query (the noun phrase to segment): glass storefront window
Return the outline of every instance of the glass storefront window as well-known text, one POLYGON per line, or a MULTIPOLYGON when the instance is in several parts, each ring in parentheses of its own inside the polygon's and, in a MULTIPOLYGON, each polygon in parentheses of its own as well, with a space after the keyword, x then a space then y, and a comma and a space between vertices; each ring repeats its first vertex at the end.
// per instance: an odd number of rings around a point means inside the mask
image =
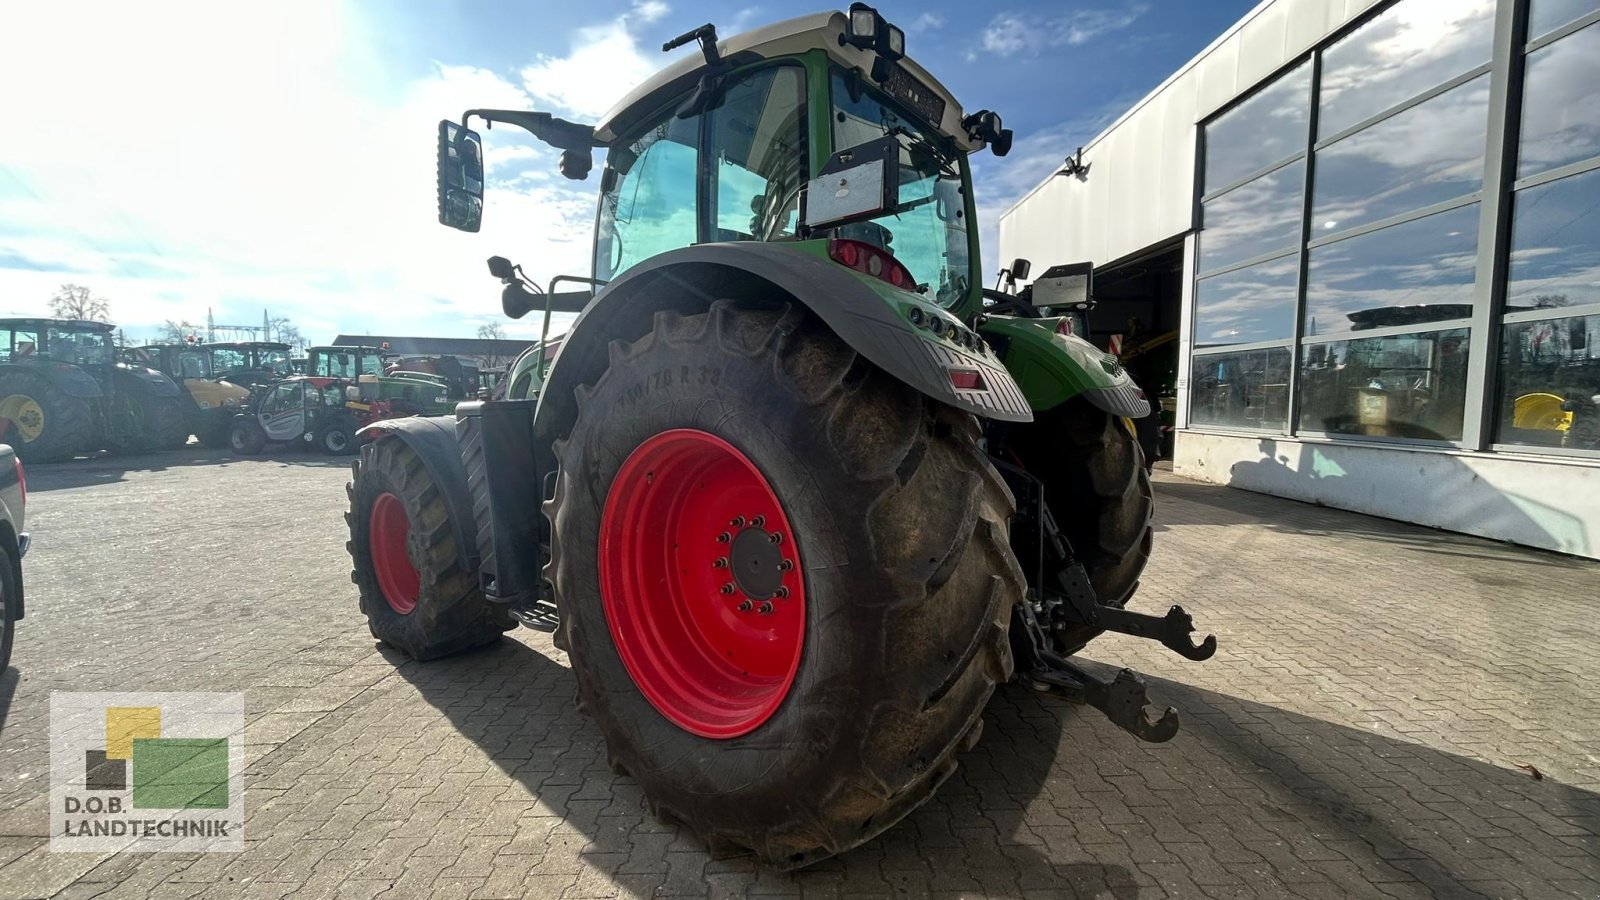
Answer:
POLYGON ((1580 316, 1506 324, 1504 329, 1500 375, 1497 440, 1501 443, 1600 451, 1600 316, 1580 316))
POLYGON ((1454 329, 1429 333, 1393 335, 1302 345, 1299 383, 1300 407, 1298 428, 1305 431, 1430 440, 1460 440, 1463 429, 1469 344, 1468 329, 1454 329))
POLYGON ((1318 137, 1324 139, 1486 62, 1491 58, 1495 0, 1403 0, 1323 51, 1318 137))
POLYGON ((1310 67, 1303 63, 1205 127, 1205 192, 1215 191, 1304 149, 1309 121, 1310 67))
POLYGON ((1469 194, 1482 188, 1490 79, 1484 75, 1317 151, 1313 214, 1313 238, 1331 234, 1469 194))
POLYGON ((1600 105, 1594 101, 1594 85, 1600 82, 1600 25, 1593 25, 1529 54, 1526 63, 1518 172, 1518 177, 1525 177, 1567 164, 1600 155, 1600 105))
POLYGON ((1286 428, 1289 390, 1290 353, 1288 347, 1272 347, 1263 349, 1196 355, 1192 359, 1190 390, 1190 420, 1192 424, 1240 427, 1281 431, 1286 428))
POLYGON ((1195 346, 1202 347, 1291 339, 1293 335, 1293 319, 1296 302, 1297 256, 1291 255, 1224 274, 1200 280, 1195 289, 1195 346))
POLYGON ((1600 169, 1580 175, 1565 178, 1518 192, 1514 199, 1506 309, 1510 313, 1534 309, 1569 307, 1600 302, 1600 169))
POLYGON ((1528 38, 1532 39, 1537 38, 1584 15, 1600 10, 1600 3, 1595 0, 1532 0, 1529 18, 1528 38))
POLYGON ((1472 204, 1311 249, 1308 271, 1305 336, 1309 336, 1470 318, 1476 270, 1478 203, 1472 204))
POLYGON ((1205 272, 1271 252, 1294 247, 1300 235, 1305 169, 1304 161, 1298 161, 1251 181, 1204 203, 1202 212, 1203 230, 1200 239, 1200 271, 1205 272))

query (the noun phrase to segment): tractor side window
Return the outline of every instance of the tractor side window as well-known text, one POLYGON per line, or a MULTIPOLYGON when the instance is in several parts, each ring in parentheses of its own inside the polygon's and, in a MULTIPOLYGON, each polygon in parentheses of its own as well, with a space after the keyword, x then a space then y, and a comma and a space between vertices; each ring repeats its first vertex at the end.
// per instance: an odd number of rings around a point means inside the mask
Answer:
POLYGON ((10 355, 13 360, 25 360, 38 356, 37 332, 19 330, 11 332, 10 355))
POLYGON ((612 188, 601 195, 594 277, 609 281, 637 263, 667 251, 691 245, 697 241, 698 213, 697 195, 699 116, 682 120, 669 110, 666 119, 631 142, 613 147, 606 161, 612 188))
POLYGON ((715 241, 764 240, 794 236, 798 215, 798 198, 804 175, 804 70, 795 65, 759 69, 728 88, 720 104, 708 113, 707 155, 716 162, 707 170, 713 181, 709 194, 715 202, 715 241))

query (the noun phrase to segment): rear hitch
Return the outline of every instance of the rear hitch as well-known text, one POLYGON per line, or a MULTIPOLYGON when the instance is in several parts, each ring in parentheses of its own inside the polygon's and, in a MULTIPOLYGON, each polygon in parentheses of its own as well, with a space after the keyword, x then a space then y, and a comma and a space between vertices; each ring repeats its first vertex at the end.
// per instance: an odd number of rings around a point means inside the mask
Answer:
POLYGON ((1202 661, 1212 658, 1217 648, 1217 640, 1214 635, 1208 635, 1197 645, 1191 636, 1195 630, 1191 616, 1179 605, 1173 605, 1164 616, 1159 617, 1113 607, 1098 606, 1094 609, 1095 619, 1089 624, 1096 624, 1110 631, 1155 640, 1189 660, 1202 661))
POLYGON ((1017 608, 1017 615, 1022 621, 1014 623, 1012 635, 1022 634, 1026 643, 1022 645, 1014 637, 1013 648, 1020 661, 1028 663, 1024 677, 1037 687, 1055 691, 1072 702, 1083 703, 1098 709, 1114 724, 1144 741, 1158 743, 1170 740, 1179 730, 1180 720, 1176 709, 1170 706, 1158 713, 1150 703, 1145 678, 1131 669, 1121 668, 1110 681, 1091 673, 1061 657, 1049 649, 1046 636, 1040 627, 1029 603, 1025 602, 1017 608))

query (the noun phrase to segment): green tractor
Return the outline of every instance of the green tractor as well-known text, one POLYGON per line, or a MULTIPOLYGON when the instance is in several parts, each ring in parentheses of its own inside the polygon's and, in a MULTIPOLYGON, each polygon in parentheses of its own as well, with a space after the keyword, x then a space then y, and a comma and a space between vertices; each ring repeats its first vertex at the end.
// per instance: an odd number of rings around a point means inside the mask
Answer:
MULTIPOLYGON (((1139 448, 1124 420, 1146 414, 1149 405, 1117 364, 1023 299, 982 289, 969 154, 1007 151, 1012 137, 991 111, 968 114, 929 73, 904 56, 904 33, 861 3, 720 40, 710 24, 666 44, 700 48, 636 89, 597 125, 573 124, 536 111, 474 110, 439 126, 440 221, 473 232, 482 218, 483 152, 469 119, 520 126, 561 152, 561 172, 582 179, 603 152, 592 277, 560 276, 542 291, 503 257, 490 259, 508 315, 560 311, 581 313, 557 348, 545 343, 511 368, 506 398, 459 405, 454 416, 388 420, 365 429, 349 492, 349 545, 362 608, 377 639, 421 661, 490 642, 518 624, 548 631, 571 659, 579 706, 596 720, 613 767, 636 778, 657 814, 686 823, 712 844, 739 845, 778 867, 803 866, 871 839, 928 798, 980 735, 983 710, 997 684, 1015 680, 1089 704, 1143 740, 1169 740, 1178 728, 1176 711, 1149 708, 1143 678, 1126 669, 1107 677, 1066 658, 1107 629, 1157 640, 1192 660, 1211 656, 1216 639, 1195 643, 1190 617, 1178 606, 1159 616, 1125 610, 1150 553, 1152 493, 1139 448)), ((1071 283, 1035 285, 1034 294, 1070 294, 1071 283)))
POLYGON ((412 371, 386 372, 382 348, 365 346, 316 346, 309 349, 303 373, 312 377, 348 379, 357 383, 361 402, 385 401, 399 414, 441 415, 450 413, 456 404, 450 399, 450 386, 445 378, 435 374, 412 371))
POLYGON ((140 365, 119 362, 112 338, 116 326, 92 321, 43 318, 0 318, 0 393, 0 439, 13 445, 21 459, 31 463, 65 460, 79 453, 102 449, 131 452, 179 447, 188 440, 188 417, 182 389, 162 372, 140 365))
POLYGON ((249 396, 249 389, 215 375, 211 345, 184 342, 151 345, 123 350, 122 356, 128 364, 152 368, 162 372, 183 387, 187 401, 188 433, 197 437, 203 446, 222 448, 229 446, 229 432, 234 415, 249 396))

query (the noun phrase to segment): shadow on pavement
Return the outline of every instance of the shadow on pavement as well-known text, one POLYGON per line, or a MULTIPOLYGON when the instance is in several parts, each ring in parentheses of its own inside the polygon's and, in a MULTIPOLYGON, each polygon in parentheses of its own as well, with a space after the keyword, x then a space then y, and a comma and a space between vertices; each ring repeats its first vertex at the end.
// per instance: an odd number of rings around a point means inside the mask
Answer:
POLYGON ((265 452, 252 456, 238 457, 226 448, 208 448, 193 444, 179 450, 132 454, 99 454, 56 463, 25 464, 30 493, 121 482, 129 472, 157 472, 172 469, 267 462, 289 467, 348 468, 352 456, 328 456, 283 446, 269 446, 265 452))
POLYGON ((1372 882, 1418 883, 1446 896, 1502 895, 1512 886, 1536 894, 1542 885, 1600 889, 1600 795, 1406 741, 1155 678, 1152 694, 1180 707, 1185 729, 1168 745, 1141 744, 1087 709, 1008 685, 990 702, 983 738, 934 798, 874 842, 796 873, 763 871, 749 857, 711 852, 684 829, 660 823, 647 813, 637 784, 606 769, 599 731, 573 707, 570 670, 519 641, 508 640, 475 654, 399 670, 423 696, 560 820, 548 840, 573 841, 585 864, 599 869, 630 896, 724 888, 882 893, 886 882, 900 895, 956 890, 1008 897, 1055 889, 1082 897, 1137 896, 1145 886, 1187 896, 1204 884, 1274 892, 1274 884, 1325 881, 1348 890, 1372 882))
POLYGON ((13 666, 9 666, 0 671, 0 734, 3 734, 12 699, 20 680, 20 671, 13 666))

